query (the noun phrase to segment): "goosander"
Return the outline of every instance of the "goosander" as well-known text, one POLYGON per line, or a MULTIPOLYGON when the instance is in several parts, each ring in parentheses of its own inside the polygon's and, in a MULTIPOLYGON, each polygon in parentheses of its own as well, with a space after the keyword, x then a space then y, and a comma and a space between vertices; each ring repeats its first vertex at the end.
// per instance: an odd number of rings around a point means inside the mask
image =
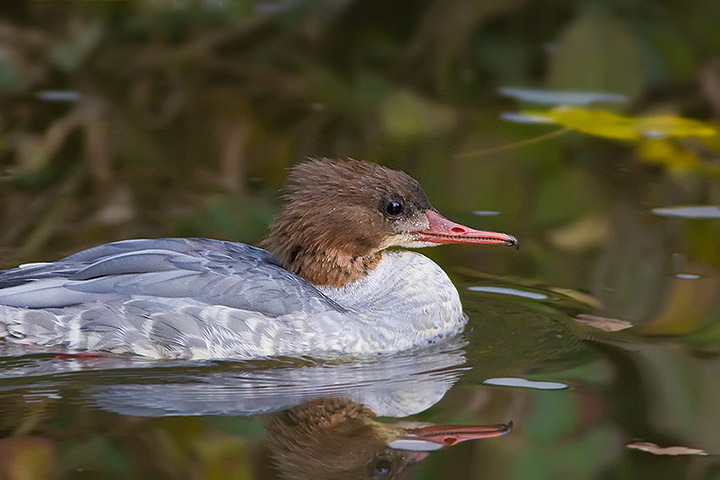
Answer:
POLYGON ((466 321, 456 288, 442 269, 427 257, 409 250, 387 250, 391 247, 417 248, 452 243, 518 245, 512 235, 476 230, 447 220, 434 209, 419 183, 403 172, 359 160, 312 159, 296 165, 290 172, 286 205, 272 223, 262 249, 241 243, 195 238, 144 239, 120 241, 91 248, 55 262, 31 264, 0 272, 0 337, 9 341, 69 352, 106 352, 139 355, 152 358, 216 359, 250 359, 277 356, 309 356, 315 358, 336 358, 405 350, 460 333, 466 321))

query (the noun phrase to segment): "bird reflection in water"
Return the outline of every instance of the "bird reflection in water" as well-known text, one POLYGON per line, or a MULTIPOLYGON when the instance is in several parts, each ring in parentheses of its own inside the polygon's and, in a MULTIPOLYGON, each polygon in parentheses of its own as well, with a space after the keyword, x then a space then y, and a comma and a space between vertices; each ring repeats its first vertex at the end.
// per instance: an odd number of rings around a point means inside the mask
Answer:
POLYGON ((377 421, 373 411, 357 402, 335 398, 326 398, 307 402, 272 416, 266 423, 268 433, 265 444, 274 461, 276 477, 284 480, 363 479, 390 479, 411 478, 420 461, 427 457, 430 452, 468 440, 494 437, 504 435, 511 430, 513 423, 481 426, 475 425, 437 425, 403 422, 391 424, 377 421))
MULTIPOLYGON (((469 368, 465 359, 465 339, 456 337, 420 350, 341 363, 252 363, 216 362, 204 364, 185 361, 159 363, 127 357, 73 357, 38 355, 28 358, 0 350, 0 404, 0 436, 7 411, 7 432, 15 432, 23 419, 33 414, 38 397, 49 405, 64 406, 53 410, 76 420, 70 430, 64 422, 48 422, 62 426, 63 442, 81 446, 87 439, 88 430, 106 429, 107 422, 116 422, 127 444, 116 438, 115 447, 139 466, 135 478, 188 478, 187 473, 202 467, 202 462, 192 455, 179 459, 172 454, 191 438, 201 443, 215 434, 184 433, 188 425, 202 425, 213 433, 211 417, 253 417, 263 422, 267 433, 257 446, 253 437, 240 440, 251 444, 252 461, 239 455, 224 466, 227 477, 251 465, 254 477, 262 480, 411 478, 416 467, 431 452, 466 440, 498 436, 510 431, 510 425, 472 426, 412 424, 407 419, 434 406, 469 368), (200 417, 196 423, 187 419, 155 421, 151 418, 200 417), (384 423, 375 419, 376 415, 395 418, 397 423, 384 423), (19 412, 7 410, 14 398, 22 408, 19 412), (100 411, 113 413, 110 417, 99 415, 100 411), (169 467, 176 475, 166 475, 169 467), (46 379, 54 378, 50 387, 46 379), (153 459, 145 465, 143 459, 153 459)), ((75 462, 72 467, 94 473, 96 478, 107 478, 110 470, 90 457, 75 462)), ((52 434, 42 438, 53 456, 61 449, 52 434)), ((47 468, 54 472, 68 468, 62 461, 52 461, 47 468)), ((22 446, 21 439, 13 438, 6 446, 22 446)), ((243 427, 234 432, 241 438, 247 433, 243 427)))

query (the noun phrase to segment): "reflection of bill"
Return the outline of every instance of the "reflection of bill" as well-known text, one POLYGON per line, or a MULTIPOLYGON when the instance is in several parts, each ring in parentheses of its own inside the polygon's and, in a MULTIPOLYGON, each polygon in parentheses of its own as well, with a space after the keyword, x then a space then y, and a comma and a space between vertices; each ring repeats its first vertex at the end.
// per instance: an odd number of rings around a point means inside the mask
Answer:
POLYGON ((404 423, 393 424, 383 423, 374 420, 374 413, 366 407, 348 400, 327 398, 307 402, 272 416, 266 423, 268 433, 265 444, 273 459, 276 472, 282 479, 311 480, 335 479, 410 478, 417 464, 432 451, 468 440, 500 436, 510 431, 512 424, 480 426, 464 425, 423 425, 404 423))

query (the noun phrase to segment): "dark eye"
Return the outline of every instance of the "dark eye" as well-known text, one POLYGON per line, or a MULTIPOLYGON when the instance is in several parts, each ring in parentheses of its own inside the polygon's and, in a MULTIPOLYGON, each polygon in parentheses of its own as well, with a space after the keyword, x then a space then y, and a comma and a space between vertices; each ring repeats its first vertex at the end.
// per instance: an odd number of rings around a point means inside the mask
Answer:
POLYGON ((404 209, 403 205, 400 201, 393 200, 386 203, 384 209, 385 213, 390 216, 398 216, 402 214, 404 209))
POLYGON ((384 458, 377 461, 374 466, 376 474, 381 476, 385 476, 389 474, 392 468, 392 464, 391 464, 390 460, 384 458))

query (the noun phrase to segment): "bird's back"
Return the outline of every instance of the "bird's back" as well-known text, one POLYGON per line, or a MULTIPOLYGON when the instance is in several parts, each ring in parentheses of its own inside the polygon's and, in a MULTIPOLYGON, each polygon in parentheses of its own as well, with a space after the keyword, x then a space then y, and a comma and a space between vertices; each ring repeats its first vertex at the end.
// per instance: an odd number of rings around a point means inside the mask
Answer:
POLYGON ((73 349, 136 353, 154 357, 256 357, 281 353, 280 342, 293 346, 292 331, 312 336, 313 322, 307 322, 310 318, 336 317, 345 313, 343 308, 317 291, 312 284, 282 268, 276 258, 267 251, 244 244, 204 239, 158 239, 122 241, 91 248, 56 262, 27 265, 0 273, 0 334, 24 343, 73 349))

